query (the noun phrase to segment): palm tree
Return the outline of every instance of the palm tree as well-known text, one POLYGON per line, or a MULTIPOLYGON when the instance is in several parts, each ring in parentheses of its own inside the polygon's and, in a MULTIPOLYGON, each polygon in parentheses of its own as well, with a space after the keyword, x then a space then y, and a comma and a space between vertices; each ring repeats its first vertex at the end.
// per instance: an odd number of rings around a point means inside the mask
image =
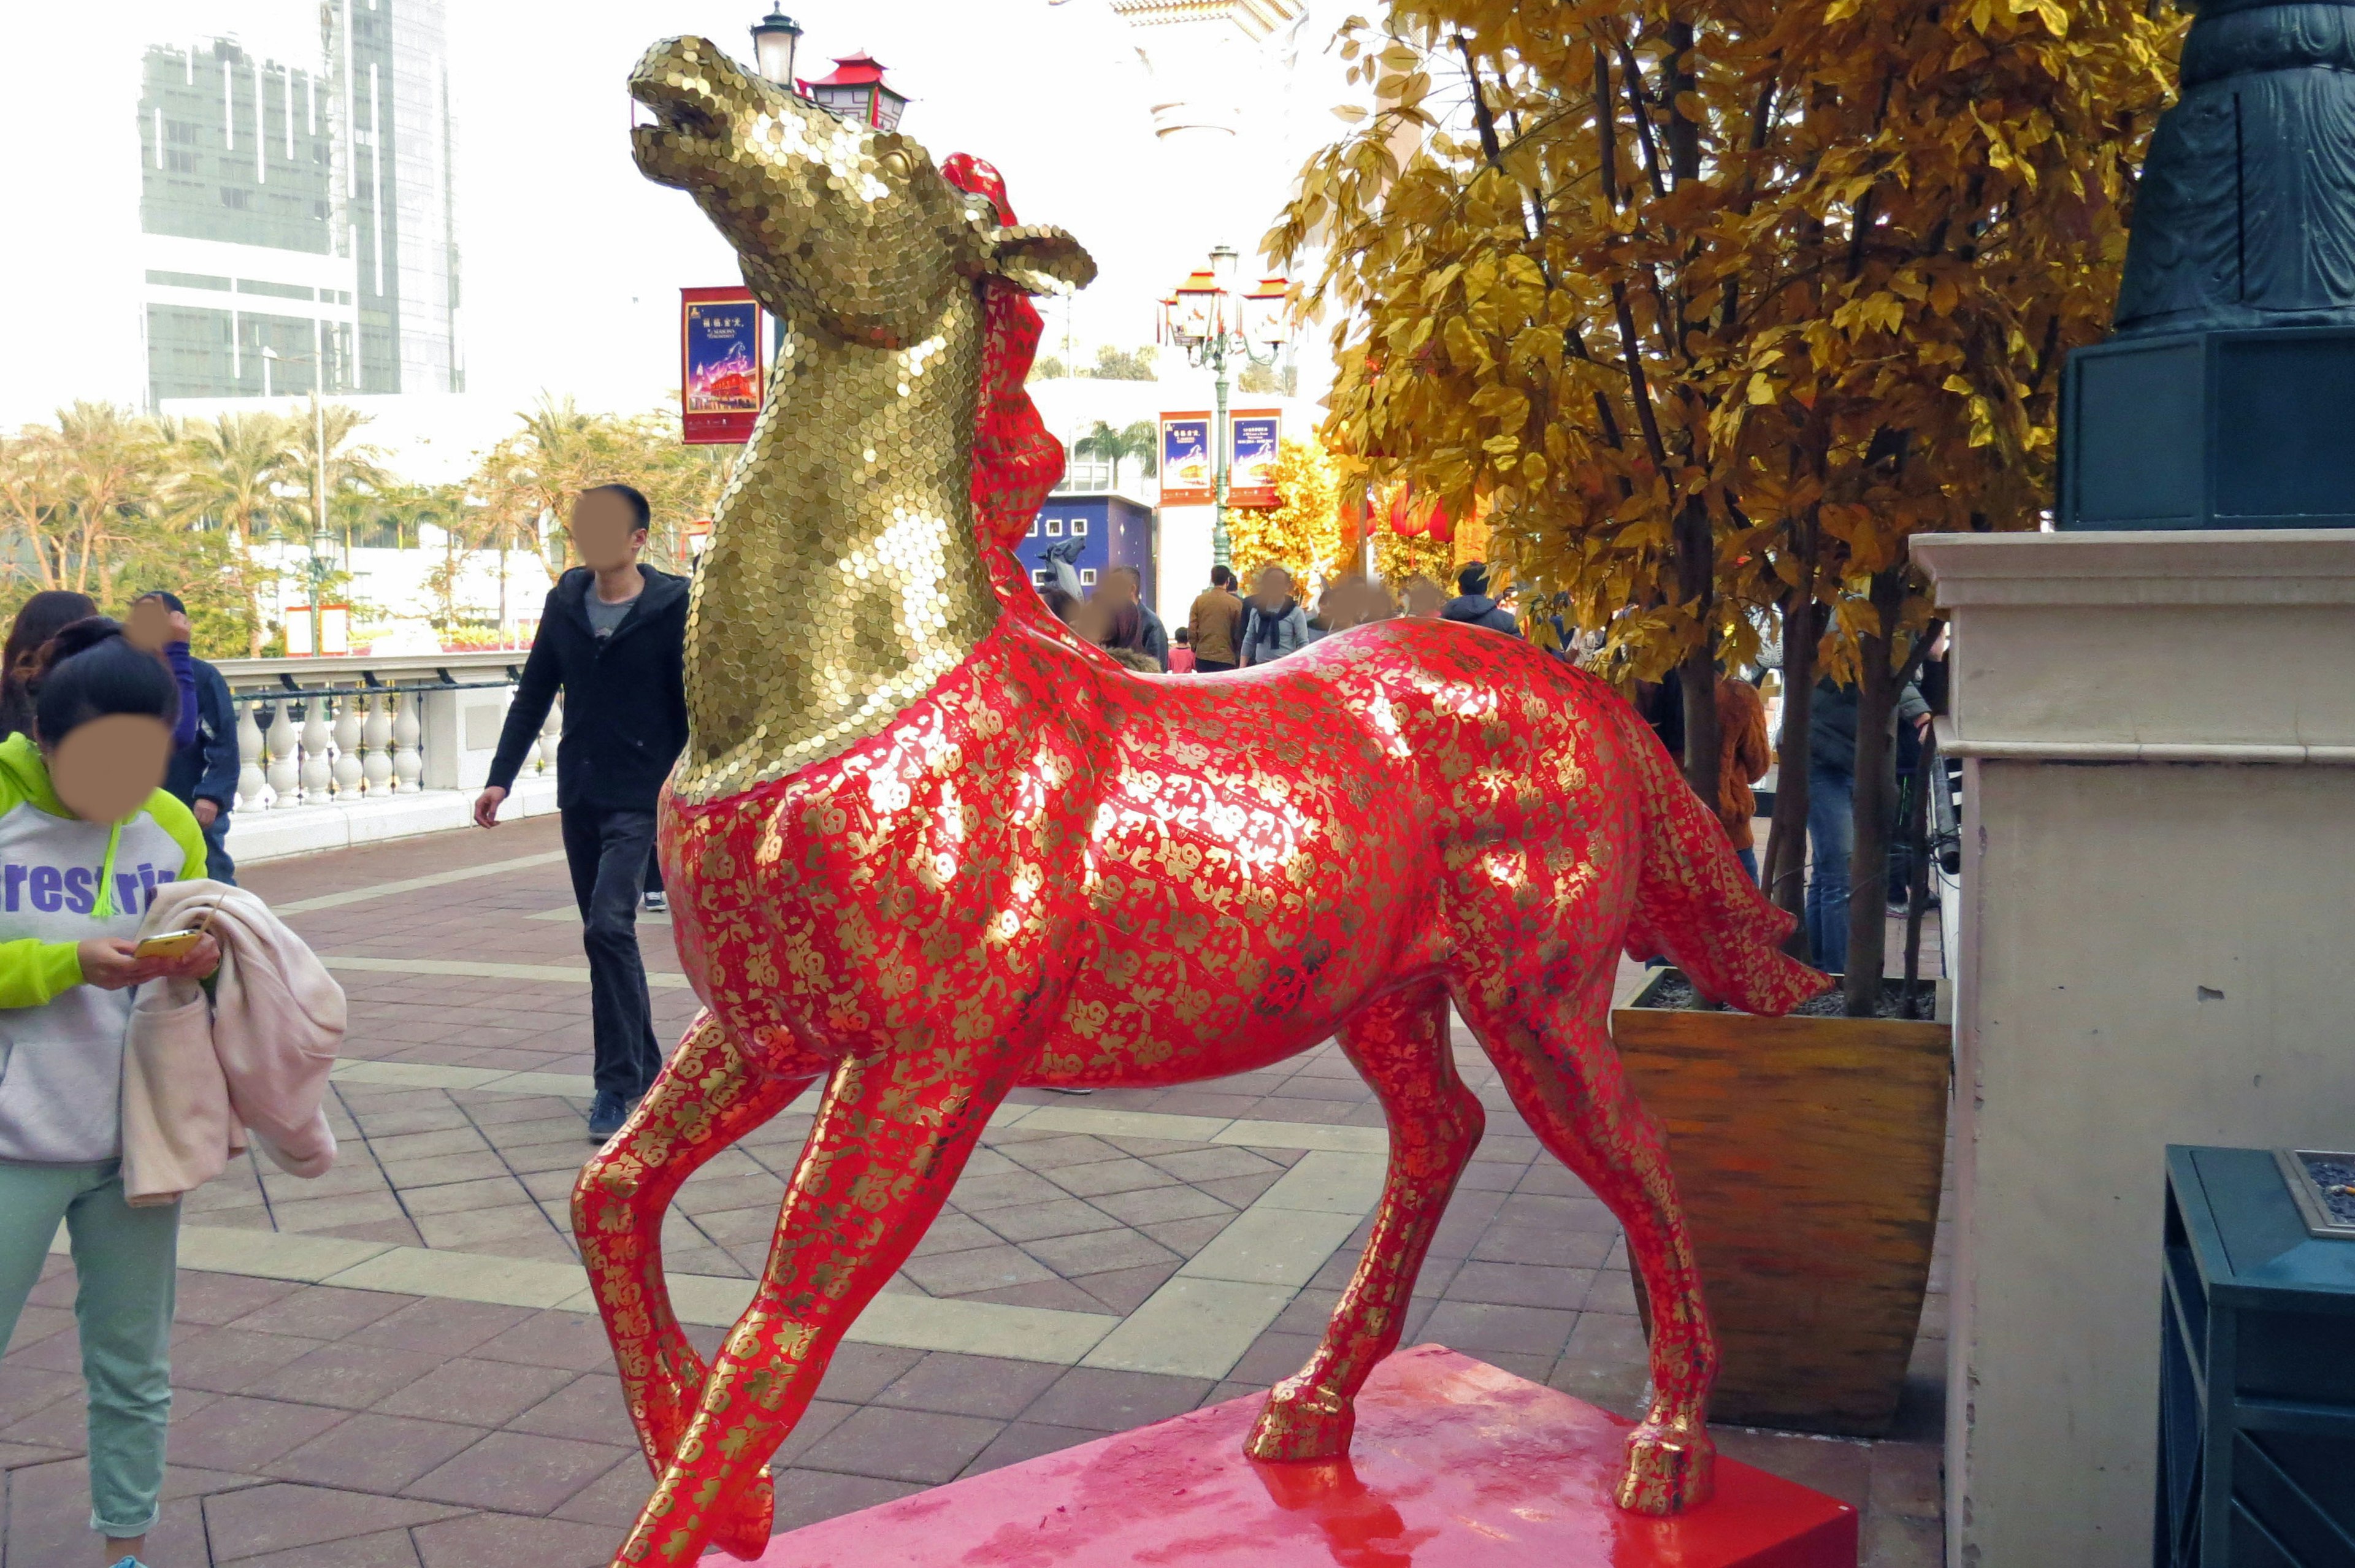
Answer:
MULTIPOLYGON (((270 412, 230 413, 213 421, 190 421, 173 454, 176 496, 186 512, 206 519, 229 533, 234 542, 246 603, 250 655, 259 656, 265 638, 252 555, 254 542, 287 518, 293 509, 281 489, 304 476, 292 421, 270 412)), ((307 444, 310 430, 306 420, 300 438, 307 444)))
POLYGON ((314 516, 313 496, 320 485, 316 470, 321 426, 325 437, 327 529, 342 532, 348 560, 354 523, 373 510, 373 497, 394 487, 398 482, 379 463, 387 454, 379 448, 354 443, 353 436, 371 417, 346 405, 331 404, 319 411, 316 423, 307 416, 287 417, 293 460, 287 478, 303 482, 302 496, 293 511, 315 533, 321 521, 314 516))
POLYGON ((1125 458, 1138 459, 1144 474, 1149 477, 1157 472, 1157 432, 1150 421, 1138 421, 1119 431, 1102 421, 1097 421, 1090 432, 1074 443, 1071 449, 1074 456, 1108 462, 1111 467, 1112 488, 1118 489, 1120 464, 1125 458))
POLYGON ((46 426, 27 426, 16 437, 0 436, 0 526, 9 537, 6 567, 9 576, 26 578, 35 591, 58 588, 57 566, 61 553, 49 546, 49 530, 58 523, 61 457, 55 432, 46 426))
POLYGON ((59 412, 55 438, 56 517, 62 526, 49 533, 56 585, 92 593, 105 603, 113 598, 114 548, 144 519, 154 518, 163 500, 164 434, 154 421, 110 404, 79 401, 59 412))

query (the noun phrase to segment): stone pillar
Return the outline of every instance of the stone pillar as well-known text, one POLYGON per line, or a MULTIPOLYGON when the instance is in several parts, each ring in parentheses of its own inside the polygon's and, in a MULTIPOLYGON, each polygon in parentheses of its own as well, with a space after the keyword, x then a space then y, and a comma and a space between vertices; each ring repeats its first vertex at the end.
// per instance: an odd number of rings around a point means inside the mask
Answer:
POLYGON ((2347 1048, 2348 906, 2355 860, 2355 530, 2276 530, 1935 536, 1913 546, 1955 627, 1951 707, 1940 747, 1966 768, 1955 1136, 1956 1199, 1947 1438, 1948 1563, 1975 1568, 2146 1568, 2152 1557, 2164 1145, 2170 1143, 2347 1147, 2355 1143, 2355 1058, 2347 1048))

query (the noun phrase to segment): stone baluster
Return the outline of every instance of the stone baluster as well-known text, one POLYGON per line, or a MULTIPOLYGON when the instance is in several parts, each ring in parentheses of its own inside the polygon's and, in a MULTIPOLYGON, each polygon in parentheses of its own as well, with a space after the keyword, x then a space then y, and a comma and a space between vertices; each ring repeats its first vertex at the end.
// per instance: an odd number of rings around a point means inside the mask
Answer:
POLYGON ((305 715, 300 736, 302 753, 300 773, 302 799, 304 805, 324 805, 330 799, 333 781, 330 750, 331 735, 326 720, 326 699, 314 696, 304 703, 305 715))
POLYGON ((349 694, 337 697, 333 731, 335 748, 332 773, 335 797, 346 805, 359 798, 364 770, 360 754, 364 695, 349 694))
POLYGON ((366 796, 375 798, 392 793, 394 771, 391 752, 393 729, 391 710, 395 699, 394 693, 372 693, 355 699, 364 704, 362 729, 362 775, 366 796))
POLYGON ((274 808, 289 808, 300 804, 296 729, 289 702, 282 699, 269 705, 269 718, 264 733, 267 761, 266 780, 273 796, 270 804, 274 808))
POLYGON ((396 704, 391 728, 393 787, 398 794, 416 793, 421 788, 422 762, 420 747, 421 730, 417 711, 419 698, 415 691, 389 695, 385 700, 396 704))
POLYGON ((563 716, 563 699, 560 690, 550 706, 537 742, 537 773, 551 776, 556 773, 558 763, 558 748, 561 738, 563 716))
POLYGON ((258 810, 268 805, 264 795, 270 786, 260 763, 264 751, 262 732, 257 716, 262 704, 241 698, 233 699, 237 719, 237 738, 240 766, 237 787, 237 809, 258 810))

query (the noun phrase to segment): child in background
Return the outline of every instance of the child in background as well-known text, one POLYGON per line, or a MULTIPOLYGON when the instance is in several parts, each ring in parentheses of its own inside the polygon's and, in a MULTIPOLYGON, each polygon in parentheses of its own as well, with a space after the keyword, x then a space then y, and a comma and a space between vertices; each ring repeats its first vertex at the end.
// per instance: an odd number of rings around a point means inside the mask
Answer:
POLYGON ((1196 656, 1190 645, 1190 633, 1188 627, 1178 627, 1174 634, 1174 642, 1170 648, 1168 667, 1170 673, 1193 673, 1196 668, 1196 656))

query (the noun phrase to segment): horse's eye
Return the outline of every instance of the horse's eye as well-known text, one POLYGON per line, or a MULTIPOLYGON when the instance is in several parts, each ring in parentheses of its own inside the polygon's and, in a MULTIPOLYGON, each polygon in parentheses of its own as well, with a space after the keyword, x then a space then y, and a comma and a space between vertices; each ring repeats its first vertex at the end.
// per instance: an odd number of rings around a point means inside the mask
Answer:
POLYGON ((904 150, 895 150, 882 155, 879 160, 879 166, 885 174, 897 177, 906 177, 911 171, 911 160, 904 150))

